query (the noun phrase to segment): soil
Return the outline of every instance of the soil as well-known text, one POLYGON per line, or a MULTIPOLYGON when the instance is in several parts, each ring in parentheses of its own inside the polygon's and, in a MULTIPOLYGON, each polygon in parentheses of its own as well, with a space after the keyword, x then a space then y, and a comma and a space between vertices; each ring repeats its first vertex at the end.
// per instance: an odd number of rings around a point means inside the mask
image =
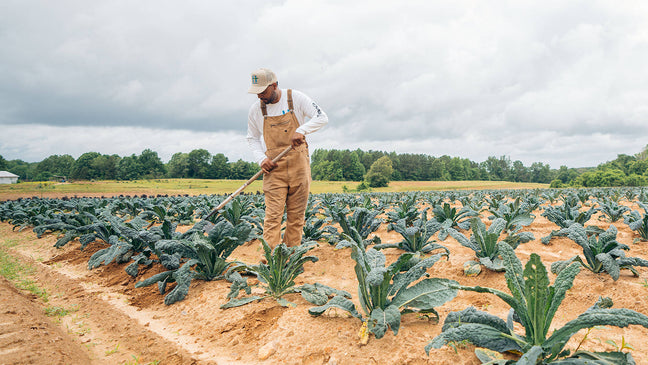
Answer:
MULTIPOLYGON (((161 271, 161 267, 153 265, 134 278, 124 272, 126 264, 112 264, 88 271, 87 259, 103 245, 94 242, 81 252, 79 243, 74 241, 60 249, 52 247, 57 238, 52 235, 39 239, 29 230, 15 232, 9 224, 1 223, 0 242, 4 250, 37 268, 33 279, 50 294, 48 302, 17 290, 0 280, 0 364, 87 364, 157 363, 163 364, 480 364, 471 344, 459 344, 431 350, 428 357, 423 347, 441 332, 441 325, 448 313, 472 306, 505 319, 510 307, 494 295, 460 291, 455 299, 437 308, 442 323, 412 314, 404 315, 397 337, 390 330, 381 340, 371 337, 365 346, 359 340, 360 321, 341 311, 330 311, 319 317, 311 317, 307 311, 312 305, 295 293, 285 296, 295 307, 282 307, 275 300, 267 299, 230 309, 220 309, 229 291, 228 282, 193 280, 187 298, 167 307, 156 286, 134 288, 136 282, 161 271), (53 307, 67 308, 70 312, 59 316, 44 316, 45 309, 53 307)), ((582 269, 557 312, 551 327, 559 328, 592 306, 600 296, 612 297, 616 308, 628 308, 648 315, 648 268, 638 267, 639 277, 624 269, 616 282, 608 274, 598 274, 582 269)), ((350 292, 358 308, 354 263, 347 250, 336 250, 326 242, 309 252, 319 258, 318 262, 306 264, 304 273, 297 278, 297 285, 317 282, 350 292)), ((572 337, 566 348, 596 351, 612 351, 624 341, 632 347, 631 351, 637 364, 648 364, 648 329, 640 326, 621 328, 607 326, 579 332, 572 337)), ((442 244, 450 249, 450 259, 438 262, 428 270, 430 276, 454 279, 464 285, 489 287, 507 291, 503 274, 483 269, 478 276, 468 277, 463 274, 463 263, 474 258, 473 251, 448 238, 442 244)), ((524 230, 533 233, 537 239, 519 246, 515 251, 524 264, 533 252, 540 255, 547 269, 554 262, 582 254, 582 248, 568 238, 554 238, 548 246, 539 241, 558 227, 536 212, 535 222, 524 230)), ((618 241, 631 247, 626 256, 648 259, 648 242, 632 243, 637 236, 622 221, 613 223, 619 230, 618 241)), ((257 263, 262 252, 259 242, 253 241, 238 248, 229 258, 248 263, 257 263)), ((387 232, 383 226, 377 233, 384 243, 395 243, 401 240, 396 232, 387 232)), ((611 225, 596 213, 588 223, 606 229, 611 225)), ((388 248, 385 252, 388 262, 395 260, 402 251, 388 248)), ((549 273, 552 283, 556 276, 549 273)))

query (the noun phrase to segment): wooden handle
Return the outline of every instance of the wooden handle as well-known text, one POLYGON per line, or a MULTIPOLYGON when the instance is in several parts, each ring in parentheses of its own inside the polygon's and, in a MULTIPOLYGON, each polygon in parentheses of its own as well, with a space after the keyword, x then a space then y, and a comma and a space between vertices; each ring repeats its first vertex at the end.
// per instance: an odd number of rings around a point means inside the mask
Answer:
MULTIPOLYGON (((263 170, 260 170, 226 199, 207 215, 203 220, 207 219, 213 215, 221 209, 235 197, 241 193, 244 189, 257 179, 263 174, 263 170)), ((292 149, 292 145, 290 145, 272 160, 272 162, 276 163, 288 153, 292 149)))

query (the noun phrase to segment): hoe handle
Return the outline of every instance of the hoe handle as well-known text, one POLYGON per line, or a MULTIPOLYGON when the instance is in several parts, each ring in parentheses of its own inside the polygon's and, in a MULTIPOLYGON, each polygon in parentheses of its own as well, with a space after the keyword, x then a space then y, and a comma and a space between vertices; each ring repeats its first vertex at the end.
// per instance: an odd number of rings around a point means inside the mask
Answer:
MULTIPOLYGON (((257 179, 263 174, 263 170, 260 170, 226 199, 222 202, 206 216, 203 220, 207 220, 209 218, 221 209, 235 197, 241 193, 244 189, 257 179)), ((292 145, 290 145, 271 161, 276 163, 288 153, 292 149, 292 145)))

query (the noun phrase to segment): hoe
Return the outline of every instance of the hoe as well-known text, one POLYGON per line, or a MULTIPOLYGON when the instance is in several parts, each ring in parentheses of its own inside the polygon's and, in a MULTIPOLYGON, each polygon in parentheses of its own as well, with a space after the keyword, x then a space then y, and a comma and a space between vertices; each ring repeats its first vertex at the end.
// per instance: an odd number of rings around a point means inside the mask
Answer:
MULTIPOLYGON (((206 216, 202 219, 201 223, 209 218, 216 213, 221 209, 234 198, 238 195, 248 186, 257 179, 264 173, 260 170, 233 193, 215 208, 206 216)), ((292 148, 292 145, 289 145, 278 155, 271 161, 275 163, 285 156, 292 148)))

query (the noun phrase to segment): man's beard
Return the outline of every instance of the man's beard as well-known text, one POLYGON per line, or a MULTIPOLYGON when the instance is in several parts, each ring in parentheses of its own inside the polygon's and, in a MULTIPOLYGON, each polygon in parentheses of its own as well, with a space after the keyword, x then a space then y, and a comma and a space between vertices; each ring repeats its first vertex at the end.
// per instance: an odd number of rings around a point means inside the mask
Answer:
POLYGON ((269 96, 271 97, 265 98, 261 98, 262 101, 266 104, 272 104, 276 101, 277 97, 277 90, 273 91, 272 95, 269 96))

